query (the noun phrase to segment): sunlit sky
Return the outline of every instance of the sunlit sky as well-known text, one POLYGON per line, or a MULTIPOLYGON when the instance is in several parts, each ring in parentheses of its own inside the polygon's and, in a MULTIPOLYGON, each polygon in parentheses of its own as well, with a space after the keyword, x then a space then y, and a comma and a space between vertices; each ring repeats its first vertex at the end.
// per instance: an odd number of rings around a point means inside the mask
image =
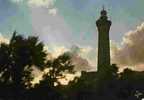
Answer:
POLYGON ((95 24, 95 22, 99 17, 102 6, 105 5, 105 8, 108 12, 109 19, 112 20, 112 25, 110 33, 110 37, 112 41, 115 41, 115 43, 120 44, 125 33, 126 33, 131 30, 135 30, 137 26, 142 24, 143 23, 144 17, 143 8, 144 10, 144 0, 0 0, 0 32, 4 37, 9 38, 11 37, 13 31, 16 30, 20 34, 22 34, 26 36, 32 35, 37 36, 39 36, 40 40, 44 42, 47 45, 51 45, 49 49, 58 48, 59 46, 62 48, 69 48, 74 45, 76 45, 79 47, 86 48, 87 52, 86 53, 88 54, 83 54, 84 59, 89 59, 93 65, 91 66, 95 66, 96 62, 96 56, 95 52, 90 52, 90 50, 96 51, 97 43, 97 32, 95 24))

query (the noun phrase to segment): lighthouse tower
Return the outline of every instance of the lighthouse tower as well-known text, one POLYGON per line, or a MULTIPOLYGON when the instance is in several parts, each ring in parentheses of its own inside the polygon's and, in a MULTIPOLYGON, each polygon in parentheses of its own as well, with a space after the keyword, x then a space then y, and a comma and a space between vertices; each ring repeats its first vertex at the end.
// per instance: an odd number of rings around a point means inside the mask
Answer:
POLYGON ((97 68, 98 66, 98 71, 104 70, 102 69, 105 67, 110 66, 110 47, 109 32, 111 24, 111 22, 109 19, 108 21, 107 12, 104 8, 103 6, 103 9, 102 9, 100 18, 96 21, 96 25, 98 30, 98 63, 97 68))

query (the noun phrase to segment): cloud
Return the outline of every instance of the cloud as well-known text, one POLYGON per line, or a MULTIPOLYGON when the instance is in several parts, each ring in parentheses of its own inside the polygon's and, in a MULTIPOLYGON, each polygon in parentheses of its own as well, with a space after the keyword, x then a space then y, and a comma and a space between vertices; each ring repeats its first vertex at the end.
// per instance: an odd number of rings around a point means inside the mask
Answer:
POLYGON ((53 8, 48 10, 50 11, 48 13, 51 15, 55 16, 57 13, 57 8, 53 8))
POLYGON ((1 32, 0 35, 0 44, 3 43, 9 44, 9 39, 3 36, 1 32))
POLYGON ((11 0, 12 2, 17 3, 23 2, 25 0, 11 0))
POLYGON ((75 70, 80 71, 88 71, 92 70, 92 67, 89 63, 87 59, 82 58, 81 56, 74 54, 72 57, 72 62, 75 66, 75 70))
MULTIPOLYGON (((52 45, 47 45, 49 46, 45 46, 47 47, 47 50, 50 54, 51 52, 51 58, 56 58, 62 54, 69 51, 69 49, 64 46, 52 45)), ((46 49, 45 48, 45 50, 46 50, 46 49)))
MULTIPOLYGON (((78 72, 73 75, 74 74, 66 74, 66 78, 59 79, 59 80, 62 85, 66 85, 76 77, 79 77, 81 75, 80 71, 88 71, 95 70, 97 69, 90 64, 88 59, 85 58, 89 58, 85 56, 88 55, 89 55, 90 51, 91 53, 93 49, 90 47, 84 47, 72 46, 71 48, 67 48, 64 46, 52 45, 48 45, 44 47, 44 50, 50 53, 51 59, 52 59, 56 58, 64 53, 66 53, 70 54, 72 58, 71 59, 72 62, 75 66, 75 70, 78 72)), ((42 78, 43 72, 42 72, 35 68, 33 72, 33 73, 35 77, 35 78, 32 83, 35 84, 35 83, 39 83, 39 82, 42 78)))
MULTIPOLYGON (((33 35, 38 35, 40 39, 41 40, 46 44, 52 44, 50 43, 57 44, 70 45, 73 40, 71 37, 73 37, 72 31, 68 24, 65 21, 63 17, 58 14, 57 14, 54 16, 53 16, 49 14, 48 15, 48 10, 43 8, 40 8, 34 7, 29 10, 31 10, 32 24, 32 30, 33 35)), ((51 14, 55 12, 53 11, 49 12, 51 13, 51 14)))
MULTIPOLYGON (((96 70, 95 64, 93 63, 88 62, 92 59, 89 58, 89 56, 93 49, 89 47, 84 47, 84 48, 76 46, 72 46, 72 49, 71 47, 70 51, 72 55, 72 62, 75 66, 75 70, 82 71, 89 71, 96 70)), ((95 54, 94 52, 93 54, 95 54)))
POLYGON ((53 6, 55 1, 56 0, 28 0, 28 4, 34 6, 41 7, 45 7, 49 8, 53 6))
POLYGON ((119 47, 115 44, 113 44, 111 50, 112 48, 112 60, 113 62, 123 66, 135 66, 144 65, 144 45, 143 47, 144 39, 144 23, 143 23, 134 30, 130 31, 124 35, 122 42, 120 47, 119 47))
POLYGON ((95 60, 91 60, 94 59, 96 54, 95 53, 93 48, 89 47, 83 47, 73 46, 70 48, 68 48, 64 46, 52 45, 47 45, 49 46, 45 46, 45 50, 49 52, 50 54, 48 58, 49 60, 49 58, 53 59, 56 58, 64 53, 66 53, 70 54, 72 63, 75 65, 75 70, 80 71, 95 71, 96 69, 96 63, 95 65, 96 59, 95 60), (92 57, 89 55, 94 55, 94 57, 90 58, 92 57))
POLYGON ((53 7, 56 0, 11 0, 11 2, 18 3, 26 1, 30 6, 44 7, 51 8, 49 7, 53 7))
POLYGON ((11 0, 11 2, 15 3, 19 3, 26 2, 29 6, 29 7, 33 8, 34 7, 43 8, 47 8, 48 12, 48 14, 53 15, 53 16, 57 14, 58 10, 54 5, 56 1, 57 0, 11 0))

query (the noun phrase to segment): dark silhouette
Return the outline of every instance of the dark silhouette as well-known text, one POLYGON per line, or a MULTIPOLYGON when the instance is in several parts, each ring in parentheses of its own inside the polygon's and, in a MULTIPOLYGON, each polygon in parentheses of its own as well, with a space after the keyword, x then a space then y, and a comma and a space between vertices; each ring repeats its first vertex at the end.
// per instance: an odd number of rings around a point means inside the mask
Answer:
POLYGON ((73 71, 74 66, 71 61, 71 54, 67 52, 68 53, 65 53, 61 55, 57 58, 51 61, 47 61, 46 67, 49 68, 49 73, 44 74, 43 78, 46 80, 48 79, 49 80, 48 82, 49 86, 54 87, 54 83, 56 83, 59 87, 60 83, 58 80, 58 79, 63 78, 65 78, 65 75, 63 74, 72 73, 73 75, 74 71, 74 69, 73 71))
POLYGON ((2 43, 0 46, 0 71, 1 75, 0 80, 0 98, 4 99, 25 100, 31 100, 35 99, 38 100, 43 98, 43 100, 51 99, 54 100, 58 100, 62 98, 63 97, 58 88, 61 84, 58 80, 60 78, 64 78, 66 73, 74 73, 73 68, 74 67, 72 63, 71 62, 71 56, 68 52, 61 55, 59 57, 52 60, 46 60, 46 58, 48 54, 46 54, 43 48, 44 46, 42 42, 39 42, 37 37, 31 37, 25 38, 21 35, 17 35, 16 32, 14 32, 9 44, 2 43), (44 74, 42 79, 39 84, 38 84, 34 87, 32 87, 32 82, 34 78, 32 75, 33 68, 31 67, 33 66, 44 72, 44 69, 49 69, 49 72, 44 74), (54 84, 57 83, 57 88, 54 84))
POLYGON ((88 72, 90 73, 83 72, 81 77, 78 79, 76 79, 76 83, 74 82, 73 81, 70 85, 69 83, 69 88, 71 92, 67 92, 69 90, 66 90, 67 96, 68 94, 69 99, 67 100, 141 100, 144 96, 144 88, 143 84, 144 79, 143 78, 144 72, 139 72, 133 71, 129 69, 125 69, 125 71, 119 74, 118 73, 118 69, 116 65, 114 64, 109 67, 110 68, 111 68, 104 73, 88 72))
POLYGON ((31 75, 32 69, 32 65, 33 65, 38 68, 42 68, 43 67, 45 63, 44 62, 46 57, 46 53, 43 50, 43 44, 40 42, 38 42, 38 38, 36 37, 32 37, 24 38, 24 37, 20 35, 16 35, 16 32, 14 32, 10 42, 9 44, 1 44, 0 51, 0 61, 1 71, 1 84, 3 83, 4 86, 9 87, 6 85, 9 85, 11 91, 12 91, 11 95, 16 96, 16 98, 17 98, 23 94, 24 90, 25 87, 29 87, 31 86, 31 82, 33 78, 31 75))
POLYGON ((58 79, 65 78, 65 75, 64 74, 70 73, 74 73, 73 67, 74 67, 72 63, 71 62, 71 55, 69 53, 65 53, 59 56, 55 59, 51 61, 47 61, 46 65, 46 68, 50 69, 49 70, 49 72, 44 74, 43 76, 43 80, 41 80, 39 84, 35 86, 34 91, 34 92, 42 94, 38 96, 42 97, 46 99, 43 100, 62 100, 60 99, 64 100, 64 95, 66 94, 62 93, 61 88, 61 84, 59 80, 58 82, 58 79), (41 91, 43 92, 40 92, 41 91))
POLYGON ((101 68, 104 67, 110 66, 110 46, 109 33, 110 27, 112 23, 109 19, 108 21, 107 12, 103 7, 103 11, 102 9, 100 18, 96 21, 96 25, 98 30, 99 35, 98 33, 98 62, 97 67, 98 65, 98 71, 101 71, 101 68))
POLYGON ((26 38, 20 35, 18 35, 14 32, 9 44, 1 43, 0 46, 0 99, 7 100, 64 100, 107 100, 105 99, 112 100, 141 100, 144 96, 144 72, 140 72, 129 70, 131 69, 126 69, 122 72, 118 74, 118 68, 116 64, 112 64, 111 66, 101 67, 101 71, 95 72, 82 72, 81 77, 77 77, 66 86, 63 86, 58 79, 65 78, 65 74, 69 73, 74 74, 74 66, 71 61, 71 53, 67 52, 61 55, 54 59, 46 60, 47 55, 43 49, 44 45, 40 42, 39 42, 37 37, 28 37, 26 38), (43 79, 37 84, 33 87, 32 83, 34 76, 32 76, 33 66, 44 72, 45 68, 49 70, 43 74, 43 79))

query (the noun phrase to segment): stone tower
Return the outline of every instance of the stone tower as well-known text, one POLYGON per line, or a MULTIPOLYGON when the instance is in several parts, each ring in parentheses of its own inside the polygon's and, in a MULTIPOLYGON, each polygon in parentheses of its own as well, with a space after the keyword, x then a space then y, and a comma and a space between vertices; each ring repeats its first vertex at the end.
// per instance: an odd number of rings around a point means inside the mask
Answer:
POLYGON ((102 9, 100 18, 96 21, 96 25, 98 30, 98 63, 97 68, 98 66, 98 71, 102 70, 104 67, 110 66, 110 47, 109 32, 111 24, 111 22, 109 19, 108 21, 107 12, 104 8, 103 6, 103 11, 102 9))

